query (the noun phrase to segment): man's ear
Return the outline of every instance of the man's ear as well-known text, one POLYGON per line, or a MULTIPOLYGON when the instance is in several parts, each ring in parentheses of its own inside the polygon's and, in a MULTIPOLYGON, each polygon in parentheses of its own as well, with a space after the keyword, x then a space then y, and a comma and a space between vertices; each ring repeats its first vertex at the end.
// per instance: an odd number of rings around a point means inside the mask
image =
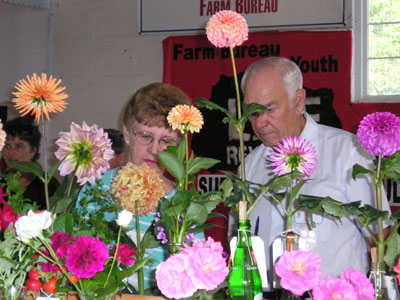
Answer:
POLYGON ((301 88, 296 91, 294 101, 293 103, 296 113, 301 114, 304 108, 305 104, 306 93, 305 89, 301 88))

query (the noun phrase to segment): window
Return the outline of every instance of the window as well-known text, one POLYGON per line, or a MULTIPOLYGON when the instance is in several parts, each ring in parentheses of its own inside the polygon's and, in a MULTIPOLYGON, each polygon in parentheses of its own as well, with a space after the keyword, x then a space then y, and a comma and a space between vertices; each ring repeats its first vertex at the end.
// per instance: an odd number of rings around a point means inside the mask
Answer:
POLYGON ((353 12, 355 17, 354 38, 354 69, 353 101, 374 102, 400 102, 400 0, 356 0, 353 12))

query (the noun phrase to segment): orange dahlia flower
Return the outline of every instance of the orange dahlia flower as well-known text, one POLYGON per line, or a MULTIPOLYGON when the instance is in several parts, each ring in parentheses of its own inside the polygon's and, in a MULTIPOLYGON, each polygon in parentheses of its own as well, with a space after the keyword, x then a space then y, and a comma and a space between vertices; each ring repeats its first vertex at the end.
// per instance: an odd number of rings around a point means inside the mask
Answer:
POLYGON ((64 100, 69 96, 64 93, 65 87, 59 87, 61 79, 57 80, 51 76, 47 79, 47 75, 44 72, 40 77, 35 74, 31 77, 27 76, 27 80, 22 79, 16 84, 15 89, 18 91, 11 93, 16 97, 11 100, 15 103, 16 108, 23 117, 29 113, 35 116, 35 121, 39 123, 42 112, 49 121, 49 113, 61 112, 65 109, 66 103, 64 100))
POLYGON ((177 129, 183 134, 185 133, 185 129, 187 126, 187 130, 191 132, 199 132, 202 127, 204 123, 202 114, 196 107, 187 105, 178 105, 173 107, 169 113, 167 117, 168 122, 174 131, 177 129))
POLYGON ((160 199, 164 196, 163 181, 154 169, 145 164, 136 165, 129 162, 125 166, 119 169, 112 182, 111 191, 117 203, 123 208, 135 214, 137 207, 139 215, 147 215, 151 212, 156 210, 160 199))
POLYGON ((223 47, 233 47, 238 46, 248 39, 248 26, 246 20, 239 13, 228 10, 224 10, 218 12, 211 17, 208 22, 206 26, 206 32, 208 40, 215 46, 220 48, 223 47))

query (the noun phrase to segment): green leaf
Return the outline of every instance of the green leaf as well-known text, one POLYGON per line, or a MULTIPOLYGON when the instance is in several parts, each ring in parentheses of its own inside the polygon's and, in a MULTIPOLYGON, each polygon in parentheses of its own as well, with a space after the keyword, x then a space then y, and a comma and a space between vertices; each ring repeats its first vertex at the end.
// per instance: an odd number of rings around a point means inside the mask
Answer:
POLYGON ((158 156, 160 160, 167 170, 173 177, 177 179, 177 180, 180 185, 183 181, 184 183, 185 175, 185 168, 183 163, 177 159, 177 157, 172 154, 173 153, 162 151, 158 151, 158 156))
POLYGON ((208 169, 220 162, 220 160, 218 160, 210 158, 196 157, 193 161, 192 160, 188 166, 188 174, 191 175, 198 173, 200 170, 205 169, 207 170, 208 169))
POLYGON ((293 179, 292 178, 290 173, 286 174, 281 176, 275 175, 267 184, 263 185, 267 187, 271 190, 280 190, 288 186, 289 186, 293 179))
POLYGON ((55 220, 53 226, 54 231, 58 231, 63 233, 65 232, 71 235, 72 235, 74 226, 74 219, 71 213, 64 213, 66 214, 59 215, 55 220))
POLYGON ((208 213, 206 208, 202 205, 194 202, 192 202, 188 208, 185 215, 183 219, 189 223, 199 224, 203 224, 206 221, 208 217, 208 213))
POLYGON ((218 110, 224 113, 229 119, 233 119, 233 117, 231 113, 226 109, 211 101, 206 99, 203 97, 199 97, 195 102, 196 105, 201 108, 205 108, 211 110, 218 110))
POLYGON ((10 161, 7 163, 11 166, 12 166, 21 172, 25 172, 32 173, 43 181, 44 179, 43 173, 44 173, 43 169, 40 163, 36 162, 24 162, 10 161))
POLYGON ((357 175, 362 174, 369 174, 374 175, 373 171, 362 166, 358 164, 356 164, 353 166, 352 177, 355 181, 357 175))
POLYGON ((390 270, 394 269, 393 268, 397 263, 400 251, 400 237, 398 233, 395 233, 390 239, 387 244, 386 251, 384 258, 385 263, 388 265, 390 270))
POLYGON ((324 212, 332 216, 340 218, 346 216, 348 213, 347 209, 345 208, 343 203, 335 200, 329 197, 326 197, 322 199, 322 203, 321 204, 324 210, 324 212))
POLYGON ((242 126, 244 126, 248 119, 252 114, 260 112, 261 113, 268 111, 267 107, 256 103, 252 103, 248 104, 244 102, 243 102, 242 106, 243 108, 242 119, 241 117, 240 124, 242 126))

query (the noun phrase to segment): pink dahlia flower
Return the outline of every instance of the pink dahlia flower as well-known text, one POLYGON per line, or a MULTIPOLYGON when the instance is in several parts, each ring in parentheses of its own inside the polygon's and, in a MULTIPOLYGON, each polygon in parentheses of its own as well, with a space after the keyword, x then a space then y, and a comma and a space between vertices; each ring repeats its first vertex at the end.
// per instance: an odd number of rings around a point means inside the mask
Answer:
POLYGON ((248 26, 246 20, 239 14, 235 12, 228 10, 224 10, 218 12, 210 18, 206 26, 206 32, 208 40, 215 46, 220 48, 225 47, 233 47, 238 46, 248 39, 248 26))
POLYGON ((354 300, 359 299, 356 292, 351 284, 347 280, 343 279, 338 279, 329 275, 325 278, 324 278, 318 286, 314 287, 313 292, 312 292, 314 300, 338 299, 343 300, 354 300))
POLYGON ((384 157, 390 156, 400 150, 400 118, 394 114, 389 112, 377 112, 365 116, 359 125, 357 132, 358 138, 361 144, 367 152, 374 156, 378 156, 380 153, 384 157))
POLYGON ((156 273, 156 277, 157 285, 160 290, 166 297, 175 299, 186 298, 192 296, 197 289, 193 283, 187 272, 187 254, 182 253, 175 255, 171 256, 165 261, 161 263, 157 266, 156 273))
POLYGON ((3 129, 3 125, 0 121, 0 151, 2 150, 5 144, 6 136, 6 134, 4 130, 3 129))
POLYGON ((277 274, 281 279, 281 285, 284 289, 288 290, 294 294, 300 296, 305 292, 314 288, 319 283, 321 275, 323 274, 320 269, 320 259, 316 254, 310 251, 296 250, 283 252, 275 266, 275 270, 277 274))
MULTIPOLYGON (((132 249, 129 244, 122 244, 122 242, 119 246, 118 251, 116 258, 118 260, 120 260, 123 265, 131 265, 135 264, 136 260, 135 258, 136 250, 132 249)), ((113 248, 113 253, 115 253, 116 247, 116 245, 114 245, 113 248)))
POLYGON ((65 265, 72 274, 78 278, 85 278, 89 279, 93 277, 96 273, 104 270, 104 265, 109 255, 109 253, 106 244, 97 237, 79 236, 73 244, 71 244, 67 251, 66 256, 65 265))
POLYGON ((218 285, 224 281, 229 272, 225 259, 222 255, 222 251, 214 251, 213 247, 206 246, 202 248, 195 248, 191 254, 187 256, 187 267, 186 265, 187 272, 195 286, 199 289, 211 290, 215 289, 218 285))
POLYGON ((358 296, 358 299, 367 300, 373 300, 375 299, 374 294, 375 293, 374 288, 372 284, 366 276, 362 272, 358 270, 354 270, 350 267, 347 271, 342 271, 341 278, 347 280, 353 287, 358 296))
POLYGON ((84 121, 81 127, 73 122, 72 121, 70 128, 70 132, 59 132, 60 139, 55 142, 60 148, 55 152, 55 156, 60 160, 65 159, 59 166, 60 175, 64 176, 75 171, 79 184, 83 185, 87 182, 93 184, 96 179, 100 179, 102 174, 106 172, 110 167, 109 162, 114 156, 114 152, 111 147, 111 142, 104 130, 96 125, 88 126, 84 121))
POLYGON ((271 166, 276 168, 272 171, 280 176, 292 172, 296 170, 306 175, 302 179, 306 180, 312 174, 316 167, 317 162, 316 153, 314 147, 306 140, 299 137, 290 137, 286 138, 283 138, 281 143, 279 143, 273 148, 275 151, 271 153, 269 158, 271 162, 271 166))

